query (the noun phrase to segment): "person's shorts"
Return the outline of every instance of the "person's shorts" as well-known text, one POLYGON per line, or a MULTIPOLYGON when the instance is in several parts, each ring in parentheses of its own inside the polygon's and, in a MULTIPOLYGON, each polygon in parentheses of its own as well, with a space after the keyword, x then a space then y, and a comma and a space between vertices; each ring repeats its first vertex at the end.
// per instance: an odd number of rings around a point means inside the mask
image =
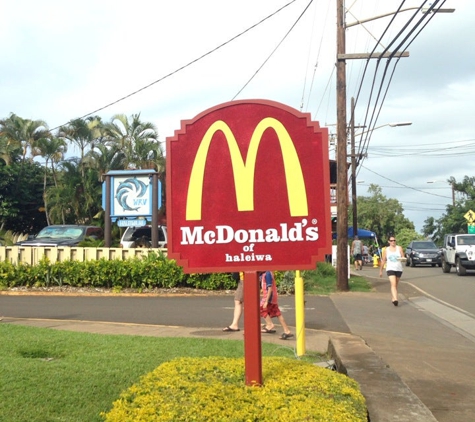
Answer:
POLYGON ((238 285, 234 295, 234 300, 242 303, 243 301, 243 282, 241 279, 238 283, 238 285))
POLYGON ((355 261, 361 261, 362 259, 362 255, 360 254, 355 254, 354 257, 355 261))
POLYGON ((260 316, 263 318, 269 316, 272 318, 277 317, 281 315, 281 312, 277 304, 272 303, 268 303, 267 307, 264 309, 262 305, 260 307, 260 316))
POLYGON ((387 273, 387 276, 397 276, 395 277, 400 278, 402 275, 402 271, 399 271, 389 270, 385 273, 387 273))

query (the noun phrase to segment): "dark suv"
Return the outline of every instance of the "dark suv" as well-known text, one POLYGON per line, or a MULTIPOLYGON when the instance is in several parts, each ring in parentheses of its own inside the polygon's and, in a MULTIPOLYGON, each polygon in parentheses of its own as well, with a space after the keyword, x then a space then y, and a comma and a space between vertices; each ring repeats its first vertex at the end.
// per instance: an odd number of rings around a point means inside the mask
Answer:
POLYGON ((94 226, 78 225, 51 225, 42 229, 34 238, 18 242, 14 245, 19 246, 43 247, 50 246, 77 246, 79 243, 87 238, 98 239, 103 239, 104 236, 102 228, 94 226))
POLYGON ((440 267, 442 266, 441 255, 441 251, 434 242, 430 241, 412 241, 408 246, 405 252, 406 259, 406 266, 414 267, 422 264, 426 265, 430 265, 434 267, 437 265, 440 267))

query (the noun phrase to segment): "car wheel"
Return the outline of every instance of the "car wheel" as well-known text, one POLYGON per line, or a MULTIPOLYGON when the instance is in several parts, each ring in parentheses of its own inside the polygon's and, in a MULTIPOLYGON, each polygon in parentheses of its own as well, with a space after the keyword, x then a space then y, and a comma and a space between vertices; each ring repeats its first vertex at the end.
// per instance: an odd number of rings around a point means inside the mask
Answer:
POLYGON ((437 265, 435 264, 431 264, 432 267, 435 267, 437 265))
POLYGON ((406 258, 406 260, 405 265, 408 266, 410 265, 410 259, 407 255, 406 258))
POLYGON ((441 265, 443 273, 450 273, 451 267, 445 260, 446 259, 443 259, 441 265))
POLYGON ((466 274, 466 268, 464 267, 463 266, 460 261, 460 258, 457 258, 456 261, 456 269, 457 275, 461 276, 465 276, 466 274))

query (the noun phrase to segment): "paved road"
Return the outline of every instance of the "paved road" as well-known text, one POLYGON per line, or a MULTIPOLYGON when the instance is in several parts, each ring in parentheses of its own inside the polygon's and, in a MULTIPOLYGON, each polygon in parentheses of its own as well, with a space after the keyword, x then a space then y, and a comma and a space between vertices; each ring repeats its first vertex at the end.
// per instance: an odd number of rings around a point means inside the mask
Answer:
POLYGON ((405 266, 402 280, 411 283, 433 297, 450 305, 475 315, 475 281, 475 271, 467 272, 466 276, 458 276, 453 269, 450 274, 442 273, 441 268, 435 267, 435 268, 424 266, 412 268, 405 266))
MULTIPOLYGON (((194 327, 223 328, 231 323, 234 302, 233 291, 226 295, 200 296, 128 296, 114 297, 94 296, 0 295, 0 314, 15 318, 30 318, 131 323, 194 327)), ((306 301, 306 327, 313 329, 349 333, 349 329, 345 322, 336 309, 330 297, 322 296, 307 296, 306 301)), ((281 296, 279 302, 288 325, 295 326, 295 301, 293 296, 281 296)))

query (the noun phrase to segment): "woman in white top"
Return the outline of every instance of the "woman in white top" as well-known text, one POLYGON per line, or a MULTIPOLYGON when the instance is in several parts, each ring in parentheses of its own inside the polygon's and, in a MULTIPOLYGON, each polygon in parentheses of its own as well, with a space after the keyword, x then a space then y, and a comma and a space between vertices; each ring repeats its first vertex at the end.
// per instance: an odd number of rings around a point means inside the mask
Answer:
POLYGON ((394 236, 390 236, 389 241, 389 246, 384 249, 380 265, 380 272, 379 276, 382 277, 382 273, 385 263, 386 265, 386 272, 390 281, 391 287, 392 302, 394 306, 398 306, 398 296, 397 287, 403 271, 403 267, 401 262, 404 258, 404 254, 403 250, 401 246, 396 245, 396 240, 394 236))

